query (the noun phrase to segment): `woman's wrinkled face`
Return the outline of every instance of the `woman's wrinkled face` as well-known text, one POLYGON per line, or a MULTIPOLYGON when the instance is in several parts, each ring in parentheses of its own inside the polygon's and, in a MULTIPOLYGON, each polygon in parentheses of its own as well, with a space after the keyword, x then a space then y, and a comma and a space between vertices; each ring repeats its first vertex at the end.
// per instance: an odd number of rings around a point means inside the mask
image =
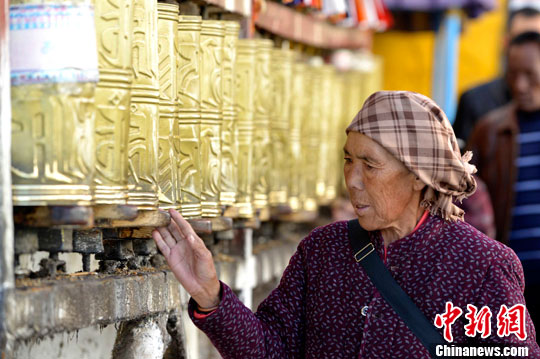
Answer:
POLYGON ((386 229, 395 226, 402 214, 408 209, 416 210, 418 203, 414 203, 413 199, 415 192, 419 191, 415 186, 415 175, 410 171, 397 159, 379 144, 363 134, 356 132, 349 132, 344 149, 345 155, 344 174, 351 201, 361 226, 369 231, 386 229))

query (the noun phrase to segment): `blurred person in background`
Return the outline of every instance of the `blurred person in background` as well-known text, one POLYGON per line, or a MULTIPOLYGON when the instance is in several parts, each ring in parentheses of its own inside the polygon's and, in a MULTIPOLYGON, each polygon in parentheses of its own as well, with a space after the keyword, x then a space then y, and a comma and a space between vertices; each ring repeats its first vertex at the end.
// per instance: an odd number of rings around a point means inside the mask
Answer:
POLYGON ((513 100, 508 104, 489 113, 476 124, 467 147, 474 152, 473 163, 478 167, 478 175, 486 184, 494 206, 497 240, 510 246, 517 254, 523 265, 526 283, 525 290, 526 302, 534 322, 540 325, 540 32, 527 32, 519 35, 511 41, 508 48, 507 69, 506 79, 513 100))
MULTIPOLYGON (((474 88, 463 93, 460 98, 455 120, 453 127, 459 144, 463 148, 468 139, 475 124, 480 118, 489 112, 506 104, 511 100, 511 95, 503 75, 493 80, 474 88)), ((540 32, 540 11, 532 7, 524 7, 511 12, 508 19, 507 32, 504 38, 504 48, 506 48, 511 39, 522 33, 529 31, 540 32)))

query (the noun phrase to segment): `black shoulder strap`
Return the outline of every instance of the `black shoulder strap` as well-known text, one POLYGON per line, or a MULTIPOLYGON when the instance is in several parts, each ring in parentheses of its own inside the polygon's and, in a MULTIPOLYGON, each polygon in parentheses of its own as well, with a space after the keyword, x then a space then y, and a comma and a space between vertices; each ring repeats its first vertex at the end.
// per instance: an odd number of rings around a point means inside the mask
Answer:
POLYGON ((391 306, 402 319, 409 328, 429 351, 432 358, 441 358, 435 355, 436 345, 446 343, 435 327, 418 308, 411 299, 396 282, 376 252, 375 249, 368 236, 368 232, 361 227, 357 219, 348 221, 349 239, 352 247, 355 260, 360 263, 381 295, 391 306))

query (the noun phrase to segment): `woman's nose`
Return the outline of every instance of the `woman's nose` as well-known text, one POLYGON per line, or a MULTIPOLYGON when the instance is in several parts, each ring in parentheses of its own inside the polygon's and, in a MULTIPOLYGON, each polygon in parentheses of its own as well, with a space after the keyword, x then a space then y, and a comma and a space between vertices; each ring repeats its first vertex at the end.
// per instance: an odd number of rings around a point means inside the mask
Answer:
POLYGON ((362 173, 360 168, 352 168, 348 171, 346 171, 345 178, 347 185, 348 188, 358 190, 364 190, 364 185, 362 173))

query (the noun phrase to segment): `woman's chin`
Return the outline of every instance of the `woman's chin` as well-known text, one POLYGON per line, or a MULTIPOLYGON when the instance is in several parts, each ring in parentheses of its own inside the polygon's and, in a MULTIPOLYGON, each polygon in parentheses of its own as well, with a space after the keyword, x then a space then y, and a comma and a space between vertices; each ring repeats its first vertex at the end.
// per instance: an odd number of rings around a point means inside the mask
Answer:
POLYGON ((366 215, 365 214, 361 216, 357 214, 357 216, 360 226, 364 229, 368 231, 373 231, 377 229, 373 224, 373 221, 372 221, 370 216, 366 215))

